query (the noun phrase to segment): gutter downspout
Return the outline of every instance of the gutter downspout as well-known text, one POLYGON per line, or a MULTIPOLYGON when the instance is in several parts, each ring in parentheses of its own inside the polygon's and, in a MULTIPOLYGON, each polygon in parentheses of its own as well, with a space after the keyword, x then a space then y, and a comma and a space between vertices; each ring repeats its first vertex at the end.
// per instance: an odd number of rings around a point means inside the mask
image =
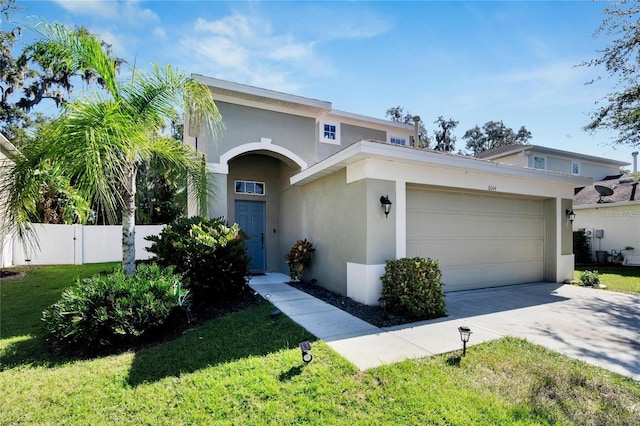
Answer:
POLYGON ((637 163, 638 151, 634 151, 636 152, 632 152, 633 162, 633 172, 634 174, 637 173, 637 163))
POLYGON ((421 118, 417 115, 413 117, 414 125, 414 147, 419 147, 419 145, 420 123, 419 125, 421 118))

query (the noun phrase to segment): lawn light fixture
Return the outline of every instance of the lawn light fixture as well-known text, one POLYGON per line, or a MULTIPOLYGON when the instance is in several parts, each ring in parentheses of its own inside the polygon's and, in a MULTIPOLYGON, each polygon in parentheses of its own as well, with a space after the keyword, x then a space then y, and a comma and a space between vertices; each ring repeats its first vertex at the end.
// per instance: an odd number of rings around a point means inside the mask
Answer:
POLYGON ((305 364, 311 362, 313 358, 311 352, 311 345, 309 341, 305 341, 298 344, 301 350, 302 354, 302 359, 305 364))
POLYGON ((575 212, 571 209, 566 209, 566 215, 570 222, 573 223, 573 220, 574 222, 576 216, 575 212))
POLYGON ((381 196, 380 199, 381 206, 385 214, 385 217, 388 217, 389 212, 390 213, 392 203, 389 199, 387 194, 386 196, 381 196))
POLYGON ((466 326, 462 326, 458 328, 458 330, 460 334, 461 341, 463 342, 463 356, 467 355, 466 354, 466 345, 469 340, 471 334, 472 334, 471 330, 467 327, 466 326))

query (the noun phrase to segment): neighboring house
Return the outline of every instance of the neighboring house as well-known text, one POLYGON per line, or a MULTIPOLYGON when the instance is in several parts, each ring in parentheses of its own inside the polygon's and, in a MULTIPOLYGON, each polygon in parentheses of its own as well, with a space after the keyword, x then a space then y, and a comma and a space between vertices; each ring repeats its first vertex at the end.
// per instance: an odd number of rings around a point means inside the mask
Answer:
POLYGON ((520 145, 514 144, 496 148, 480 153, 476 157, 502 163, 558 172, 580 176, 589 177, 595 181, 603 180, 606 176, 619 176, 621 167, 628 166, 630 163, 613 160, 534 145, 520 145))
POLYGON ((640 190, 638 182, 640 176, 637 171, 637 151, 634 155, 634 173, 599 181, 583 188, 574 196, 573 203, 576 216, 573 225, 574 230, 584 232, 591 241, 592 260, 600 262, 607 261, 622 262, 626 260, 625 264, 633 264, 640 265, 640 190), (603 253, 596 255, 598 251, 603 253))
POLYGON ((215 175, 217 187, 216 198, 211 200, 211 214, 239 223, 251 237, 249 247, 253 271, 288 271, 283 257, 297 239, 308 238, 317 250, 306 279, 316 278, 319 285, 367 304, 377 304, 386 260, 407 257, 429 257, 440 261, 446 291, 544 281, 557 282, 573 278, 572 229, 565 212, 572 207, 574 187, 587 185, 592 181, 583 177, 502 164, 481 159, 416 149, 409 146, 414 131, 411 126, 334 110, 331 103, 196 75, 198 79, 209 86, 227 129, 218 139, 190 128, 186 118, 185 141, 205 153, 208 166, 215 175), (393 204, 388 218, 381 208, 381 196, 387 196, 393 204))
MULTIPOLYGON (((19 155, 19 152, 15 146, 7 140, 5 136, 0 132, 0 189, 3 185, 2 182, 4 181, 6 168, 12 164, 11 158, 16 155, 19 155)), ((0 267, 6 267, 12 265, 12 253, 13 243, 12 238, 4 235, 0 232, 0 267)), ((5 194, 0 192, 0 230, 4 228, 4 224, 5 218, 1 215, 4 212, 5 194)))

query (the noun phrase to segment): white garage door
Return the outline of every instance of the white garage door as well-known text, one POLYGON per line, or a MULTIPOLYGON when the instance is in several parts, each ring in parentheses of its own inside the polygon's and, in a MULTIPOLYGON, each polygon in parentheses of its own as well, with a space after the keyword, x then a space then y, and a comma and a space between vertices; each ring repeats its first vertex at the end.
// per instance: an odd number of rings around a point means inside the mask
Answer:
POLYGON ((445 291, 451 291, 544 281, 544 215, 542 200, 511 197, 491 194, 445 191, 410 186, 407 190, 407 256, 430 258, 440 261, 445 291))

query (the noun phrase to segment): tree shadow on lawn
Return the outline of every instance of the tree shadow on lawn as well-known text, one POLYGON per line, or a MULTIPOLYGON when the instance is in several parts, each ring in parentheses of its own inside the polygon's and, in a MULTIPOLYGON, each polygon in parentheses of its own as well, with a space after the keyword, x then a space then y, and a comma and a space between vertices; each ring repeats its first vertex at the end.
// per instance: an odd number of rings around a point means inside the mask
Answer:
POLYGON ((284 315, 273 317, 269 316, 274 308, 272 304, 263 302, 259 306, 219 318, 197 328, 189 330, 179 338, 161 345, 145 349, 136 353, 129 372, 128 384, 132 386, 155 382, 166 377, 179 377, 211 366, 254 356, 261 356, 284 349, 295 348, 300 341, 316 339, 315 337, 284 315))

